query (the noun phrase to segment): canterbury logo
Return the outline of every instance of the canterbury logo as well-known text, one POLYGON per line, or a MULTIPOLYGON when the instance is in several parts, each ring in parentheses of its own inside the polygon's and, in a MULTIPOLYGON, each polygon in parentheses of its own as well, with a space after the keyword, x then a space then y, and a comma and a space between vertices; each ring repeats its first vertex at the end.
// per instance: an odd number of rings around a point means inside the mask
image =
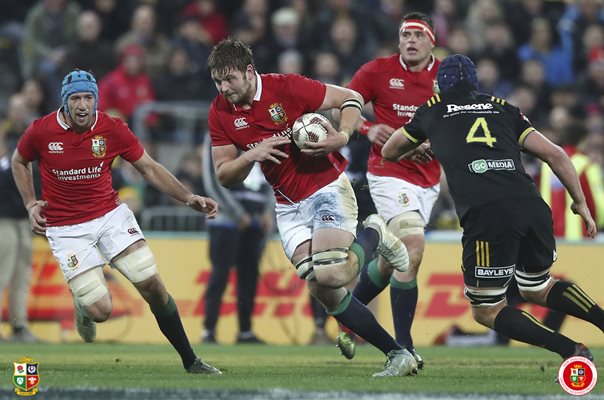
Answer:
POLYGON ((239 119, 235 119, 234 124, 237 129, 248 127, 248 124, 245 118, 237 118, 239 119))
POLYGON ((48 145, 48 149, 50 153, 62 153, 63 151, 63 143, 61 142, 50 142, 48 145))
POLYGON ((403 89, 404 87, 404 80, 395 78, 391 78, 389 82, 390 87, 392 88, 403 89))

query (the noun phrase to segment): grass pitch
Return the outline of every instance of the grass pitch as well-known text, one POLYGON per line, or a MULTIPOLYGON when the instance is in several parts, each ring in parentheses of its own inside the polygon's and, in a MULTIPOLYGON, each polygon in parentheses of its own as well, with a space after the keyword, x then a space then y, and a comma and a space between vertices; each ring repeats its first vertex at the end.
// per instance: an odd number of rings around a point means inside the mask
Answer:
MULTIPOLYGON (((358 346, 356 357, 350 361, 343 358, 335 347, 327 346, 219 345, 194 345, 196 352, 205 360, 223 371, 223 376, 206 376, 186 374, 175 351, 169 345, 93 344, 42 344, 24 345, 4 343, 0 346, 0 399, 17 398, 13 391, 12 376, 14 371, 13 364, 26 355, 39 362, 40 392, 35 398, 43 400, 51 393, 59 393, 56 398, 111 398, 110 393, 128 392, 125 398, 205 398, 235 398, 234 392, 245 393, 241 398, 253 398, 249 393, 266 393, 256 398, 306 398, 303 394, 307 392, 320 393, 307 398, 386 398, 380 396, 390 394, 397 399, 407 395, 414 398, 469 398, 505 398, 497 395, 519 395, 529 398, 545 395, 554 397, 567 396, 553 379, 557 374, 561 361, 557 355, 541 349, 520 347, 457 348, 435 347, 417 349, 426 361, 426 367, 418 376, 381 379, 372 378, 371 374, 380 370, 386 358, 371 346, 358 346), (175 395, 158 397, 152 393, 163 391, 175 395), (275 397, 271 397, 275 390, 283 391, 275 397)), ((604 387, 600 381, 588 398, 604 398, 604 387)), ((604 358, 604 349, 592 349, 597 361, 604 358)))

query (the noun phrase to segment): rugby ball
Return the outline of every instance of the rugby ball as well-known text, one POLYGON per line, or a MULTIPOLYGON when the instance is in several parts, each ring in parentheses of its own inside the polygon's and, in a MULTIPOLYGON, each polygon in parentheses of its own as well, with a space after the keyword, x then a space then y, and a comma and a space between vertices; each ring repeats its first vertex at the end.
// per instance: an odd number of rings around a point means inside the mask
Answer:
POLYGON ((319 142, 326 139, 328 133, 326 128, 320 122, 329 123, 328 119, 322 115, 317 113, 307 113, 299 117, 294 123, 292 129, 292 138, 295 144, 301 149, 306 148, 305 142, 319 142))

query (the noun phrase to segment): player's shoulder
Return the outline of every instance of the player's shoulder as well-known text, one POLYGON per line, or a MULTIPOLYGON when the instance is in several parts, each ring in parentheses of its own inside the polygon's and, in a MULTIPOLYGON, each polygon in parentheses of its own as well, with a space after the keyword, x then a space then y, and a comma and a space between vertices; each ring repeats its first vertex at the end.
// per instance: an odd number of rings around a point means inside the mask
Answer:
POLYGON ((381 57, 376 58, 362 65, 361 70, 366 73, 384 73, 384 71, 390 69, 395 68, 398 70, 400 67, 400 62, 398 53, 389 56, 381 57))
POLYGON ((127 126, 126 122, 122 119, 118 117, 115 117, 105 113, 106 112, 97 111, 97 118, 96 125, 100 127, 107 128, 105 129, 111 130, 127 126))
POLYGON ((440 94, 438 93, 436 93, 426 101, 423 106, 425 106, 425 108, 431 108, 436 105, 442 102, 442 98, 440 94))

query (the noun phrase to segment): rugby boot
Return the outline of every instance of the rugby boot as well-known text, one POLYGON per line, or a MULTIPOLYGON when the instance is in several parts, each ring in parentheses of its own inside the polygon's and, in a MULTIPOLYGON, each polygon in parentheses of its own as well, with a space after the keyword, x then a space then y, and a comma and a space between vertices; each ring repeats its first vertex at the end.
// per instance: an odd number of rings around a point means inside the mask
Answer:
POLYGON ((424 362, 423 358, 419 355, 415 349, 416 348, 410 348, 412 349, 408 350, 415 359, 418 365, 419 370, 423 370, 424 366, 424 362))
POLYGON ((418 365, 414 357, 405 349, 398 350, 393 350, 389 352, 383 370, 372 375, 374 377, 390 377, 412 375, 417 374, 418 365))
POLYGON ((345 358, 350 359, 354 358, 355 354, 356 340, 356 335, 342 331, 338 334, 336 346, 340 349, 341 353, 345 358))
POLYGON ((87 316, 85 311, 78 301, 74 299, 74 319, 77 331, 80 336, 85 342, 90 343, 94 342, 96 335, 96 323, 92 319, 87 316))
POLYGON ((409 258, 407 250, 404 244, 393 234, 389 231, 383 218, 377 214, 372 214, 366 218, 363 224, 364 227, 373 229, 378 232, 379 238, 380 239, 377 248, 377 252, 385 258, 387 262, 393 266, 397 271, 404 272, 409 268, 409 258))
POLYGON ((222 374, 222 372, 218 369, 205 362, 199 358, 196 358, 193 364, 186 369, 187 373, 196 374, 222 374))

